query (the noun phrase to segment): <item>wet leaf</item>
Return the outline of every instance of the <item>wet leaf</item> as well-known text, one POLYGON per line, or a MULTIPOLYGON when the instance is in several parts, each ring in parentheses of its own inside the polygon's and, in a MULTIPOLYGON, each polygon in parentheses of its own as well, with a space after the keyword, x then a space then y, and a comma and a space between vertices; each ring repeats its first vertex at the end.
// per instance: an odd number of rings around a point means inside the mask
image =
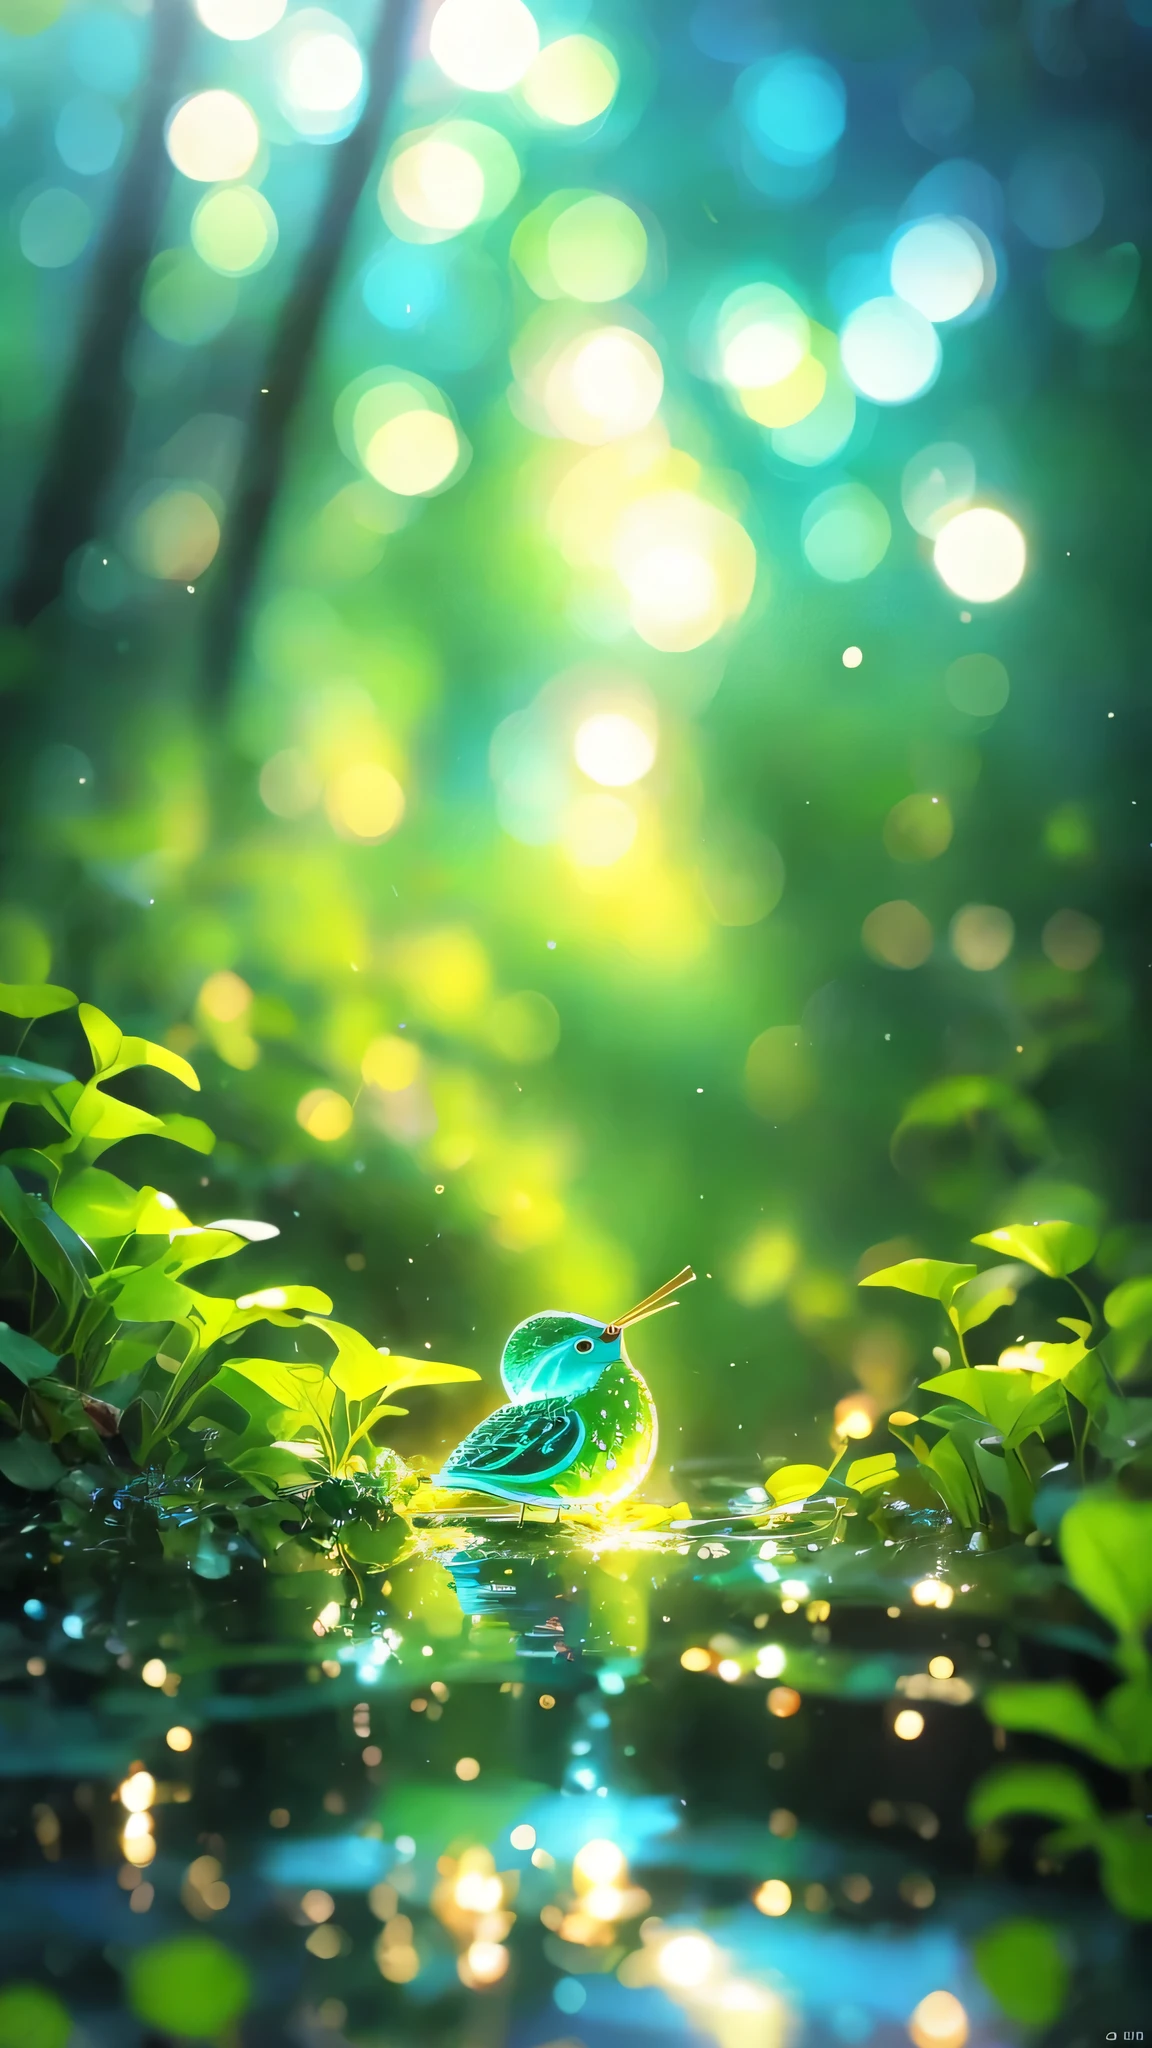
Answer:
POLYGON ((780 1468, 767 1477, 765 1484, 774 1502, 779 1506, 802 1500, 819 1491, 825 1483, 828 1476, 827 1468, 810 1464, 792 1464, 780 1468))
POLYGON ((1056 1931, 1046 1922, 1028 1917, 1004 1921, 984 1932, 974 1944, 974 1959, 978 1973, 1008 2018, 1025 2025, 1046 2026, 1056 2019, 1066 2003, 1069 1985, 1069 1969, 1056 1931))
POLYGON ((1084 1225, 1058 1220, 1027 1225, 1013 1224, 972 1238, 973 1243, 995 1250, 1008 1257, 1020 1259, 1050 1277, 1066 1277, 1086 1265, 1094 1255, 1098 1242, 1098 1233, 1084 1225))

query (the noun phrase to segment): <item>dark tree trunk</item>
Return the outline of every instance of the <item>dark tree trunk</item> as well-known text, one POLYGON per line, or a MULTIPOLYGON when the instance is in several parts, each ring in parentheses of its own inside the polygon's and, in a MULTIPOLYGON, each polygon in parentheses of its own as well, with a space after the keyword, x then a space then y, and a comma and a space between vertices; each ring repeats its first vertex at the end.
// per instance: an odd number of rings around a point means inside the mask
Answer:
POLYGON ((217 702, 227 693, 249 601, 285 467, 288 434, 314 355, 327 307, 353 221, 406 60, 416 0, 383 0, 368 58, 368 92, 360 121, 338 147, 328 190, 309 246, 282 311, 260 381, 266 395, 255 400, 235 494, 228 516, 207 635, 204 695, 217 702))
POLYGON ((11 598, 11 616, 25 626, 59 596, 70 556, 96 533, 104 493, 122 449, 131 402, 124 361, 137 320, 140 277, 152 252, 171 177, 163 133, 190 33, 193 12, 187 0, 156 0, 149 72, 142 99, 135 141, 119 180, 116 199, 89 277, 87 305, 75 356, 57 416, 48 456, 33 500, 11 598))

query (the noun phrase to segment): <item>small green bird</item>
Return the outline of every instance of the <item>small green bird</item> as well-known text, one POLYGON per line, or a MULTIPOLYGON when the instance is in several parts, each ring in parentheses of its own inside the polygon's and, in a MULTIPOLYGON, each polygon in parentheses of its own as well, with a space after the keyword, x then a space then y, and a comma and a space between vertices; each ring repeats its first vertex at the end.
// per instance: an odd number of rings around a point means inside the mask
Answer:
POLYGON ((436 1483, 446 1487, 482 1492, 527 1505, 585 1504, 611 1505, 624 1500, 644 1480, 656 1453, 658 1427, 656 1409, 647 1385, 628 1358, 623 1339, 624 1328, 676 1304, 674 1291, 696 1278, 688 1266, 626 1314, 607 1324, 583 1315, 552 1310, 537 1313, 517 1326, 505 1345, 500 1370, 511 1400, 477 1425, 447 1459, 436 1483))

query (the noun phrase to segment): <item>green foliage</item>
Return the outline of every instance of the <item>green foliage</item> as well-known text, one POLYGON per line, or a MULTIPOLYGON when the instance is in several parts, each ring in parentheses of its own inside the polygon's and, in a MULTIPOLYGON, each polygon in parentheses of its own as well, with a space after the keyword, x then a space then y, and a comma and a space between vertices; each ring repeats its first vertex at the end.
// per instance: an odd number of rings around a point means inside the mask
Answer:
POLYGON ((1094 1255, 1098 1241, 1097 1233, 1083 1225, 1062 1221, 1054 1221, 1029 1225, 1012 1225, 976 1236, 972 1242, 1025 1262, 1049 1277, 1067 1277, 1086 1265, 1094 1255))
POLYGON ((65 2048, 72 2034, 72 2021, 66 2008, 54 1993, 36 1984, 12 1983, 0 1990, 0 2048, 65 2048))
MULTIPOLYGON (((476 1379, 471 1369, 379 1352, 354 1328, 330 1320, 332 1302, 317 1288, 292 1283, 229 1296, 202 1291, 193 1279, 201 1269, 241 1254, 251 1240, 244 1225, 196 1224, 154 1186, 133 1187, 96 1161, 128 1137, 155 1136, 207 1153, 215 1142, 206 1124, 176 1113, 153 1114, 108 1092, 109 1084, 133 1070, 148 1069, 197 1091, 194 1069, 171 1049, 123 1032, 97 1008, 81 1003, 78 1013, 93 1063, 90 1079, 14 1057, 0 1061, 0 1115, 15 1105, 48 1121, 42 1142, 0 1154, 0 1230, 8 1236, 7 1293, 25 1297, 27 1330, 0 1322, 0 1427, 0 1474, 22 1489, 46 1492, 59 1484, 70 1462, 115 1468, 109 1438, 145 1468, 161 1463, 169 1481, 183 1483, 203 1513, 188 1514, 182 1539, 194 1568, 206 1577, 228 1569, 228 1550, 216 1542, 207 1496, 247 1493, 273 1502, 284 1489, 315 1489, 327 1480, 353 1482, 353 1497, 319 1512, 317 1541, 330 1552, 348 1522, 348 1557, 379 1569, 402 1553, 408 1526, 392 1514, 419 1482, 373 1434, 390 1417, 408 1412, 391 1398, 402 1390, 476 1379), (319 1331, 333 1354, 326 1364, 231 1355, 229 1347, 257 1322, 298 1334, 319 1331)), ((0 1011, 29 1022, 75 1005, 65 990, 0 987, 0 1011)), ((251 1237, 276 1235, 268 1226, 252 1226, 251 1237)))
POLYGON ((243 2015, 251 2000, 251 1982, 245 1963, 231 1950, 205 1933, 179 1936, 150 1945, 132 1957, 127 1970, 127 1993, 132 2010, 146 2024, 182 2038, 217 2037, 243 2015))
MULTIPOLYGON (((1106 1298, 1103 1317, 1072 1276, 1094 1256, 1098 1234, 1083 1223, 1053 1220, 979 1233, 972 1242, 1010 1257, 979 1273, 971 1266, 918 1257, 867 1276, 860 1285, 889 1287, 939 1301, 959 1350, 961 1365, 921 1382, 921 1394, 943 1398, 918 1419, 940 1436, 925 1435, 911 1414, 890 1419, 889 1427, 914 1460, 953 1521, 966 1528, 1005 1529, 1014 1536, 1034 1530, 1036 1485, 1052 1464, 1073 1465, 1081 1482, 1145 1460, 1152 1433, 1151 1405, 1126 1398, 1100 1346, 1106 1324, 1135 1332, 1138 1353, 1152 1334, 1152 1278, 1131 1280, 1106 1298), (1018 1299, 1020 1284, 1030 1279, 1029 1269, 1070 1286, 1088 1313, 1056 1318, 1070 1338, 1016 1337, 986 1363, 970 1359, 967 1341, 1018 1299)), ((902 1482, 899 1463, 887 1478, 874 1479, 870 1491, 893 1494, 902 1482)))
POLYGON ((1008 2018, 1025 2025, 1047 2026, 1058 2017, 1066 2002, 1069 1985, 1068 1964, 1056 1932, 1047 1922, 1028 1917, 1003 1921, 985 1931, 975 1943, 973 1953, 977 1972, 1008 2018))
POLYGON ((1068 1576, 1086 1602, 1111 1623, 1119 1638, 1114 1659, 1125 1676, 1100 1704, 1095 1704, 1070 1680, 994 1687, 983 1700, 988 1717, 1003 1728, 1059 1741, 1132 1780, 1138 1804, 1125 1811, 1104 1813, 1080 1775, 1063 1764, 1019 1763, 1000 1768, 979 1781, 969 1803, 969 1821, 978 1830, 1014 1814, 1039 1814, 1066 1824, 1043 1840, 1044 1853, 1055 1860, 1089 1847, 1098 1854, 1103 1888, 1116 1909, 1132 1919, 1152 1919, 1152 1837, 1143 1815, 1142 1774, 1152 1763, 1152 1671, 1141 1635, 1152 1612, 1152 1502, 1096 1491, 1079 1499, 1061 1519, 1061 1549, 1068 1576))

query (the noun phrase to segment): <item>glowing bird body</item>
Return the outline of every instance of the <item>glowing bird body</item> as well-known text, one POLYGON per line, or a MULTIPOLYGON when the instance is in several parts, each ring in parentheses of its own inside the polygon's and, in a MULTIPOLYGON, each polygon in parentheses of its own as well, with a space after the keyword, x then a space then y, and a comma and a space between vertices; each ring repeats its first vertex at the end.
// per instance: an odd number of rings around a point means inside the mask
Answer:
POLYGON ((545 1311, 518 1325, 506 1342, 500 1375, 512 1400, 479 1423, 446 1460, 438 1484, 459 1490, 477 1491, 526 1505, 611 1505, 622 1501, 641 1484, 652 1464, 658 1441, 657 1413, 649 1388, 626 1354, 622 1327, 675 1303, 668 1298, 675 1287, 694 1277, 687 1269, 618 1322, 607 1325, 597 1319, 561 1311, 545 1311))

